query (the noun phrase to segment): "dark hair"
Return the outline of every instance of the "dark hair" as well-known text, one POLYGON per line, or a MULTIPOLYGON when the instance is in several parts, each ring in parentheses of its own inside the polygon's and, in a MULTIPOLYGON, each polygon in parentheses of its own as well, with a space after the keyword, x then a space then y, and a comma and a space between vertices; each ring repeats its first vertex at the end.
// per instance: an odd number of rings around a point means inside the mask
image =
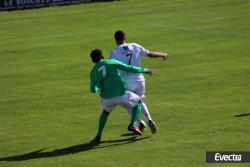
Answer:
POLYGON ((114 36, 116 41, 124 41, 126 37, 125 32, 120 30, 116 31, 114 36))
POLYGON ((101 50, 99 49, 95 49, 91 51, 90 56, 91 57, 93 62, 96 63, 100 61, 102 58, 103 60, 103 55, 101 50))

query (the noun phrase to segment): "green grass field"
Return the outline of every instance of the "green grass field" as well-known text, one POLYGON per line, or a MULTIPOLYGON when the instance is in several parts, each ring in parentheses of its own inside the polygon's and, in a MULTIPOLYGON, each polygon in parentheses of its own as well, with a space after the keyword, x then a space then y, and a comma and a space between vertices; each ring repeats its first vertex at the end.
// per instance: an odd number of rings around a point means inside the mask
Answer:
POLYGON ((219 166, 231 167, 238 166, 249 166, 249 164, 206 164, 205 159, 206 151, 250 151, 250 28, 250 2, 246 0, 163 0, 126 0, 114 2, 86 4, 7 12, 0 12, 0 156, 0 167, 7 167, 137 167, 186 167, 219 166), (127 32, 128 41, 139 43, 150 50, 168 52, 170 56, 167 61, 143 58, 143 66, 154 68, 154 76, 146 76, 147 92, 146 101, 152 116, 157 124, 158 132, 153 136, 148 129, 142 136, 135 139, 130 136, 126 136, 129 119, 127 112, 120 107, 116 108, 110 116, 104 131, 102 144, 96 147, 89 146, 88 142, 95 136, 101 108, 98 95, 91 94, 89 90, 89 73, 93 65, 89 57, 90 51, 95 48, 101 48, 107 57, 111 49, 116 46, 112 36, 117 29, 121 29, 127 32))

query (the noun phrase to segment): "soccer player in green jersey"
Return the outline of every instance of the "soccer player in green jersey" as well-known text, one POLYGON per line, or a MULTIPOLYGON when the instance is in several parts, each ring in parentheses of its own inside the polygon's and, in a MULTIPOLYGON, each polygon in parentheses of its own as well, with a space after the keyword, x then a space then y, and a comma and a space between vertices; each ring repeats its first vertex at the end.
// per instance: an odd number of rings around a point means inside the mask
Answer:
POLYGON ((142 135, 142 132, 136 127, 136 123, 141 107, 140 97, 137 95, 129 91, 126 91, 126 87, 125 83, 121 78, 120 74, 118 70, 121 70, 132 73, 143 73, 152 74, 152 70, 145 68, 137 67, 125 64, 117 60, 112 59, 104 60, 104 58, 101 49, 94 49, 90 55, 93 63, 95 64, 91 71, 90 76, 91 83, 90 85, 90 89, 92 93, 99 93, 101 98, 101 103, 103 107, 103 110, 100 116, 99 121, 98 131, 96 137, 90 142, 95 144, 100 142, 103 130, 107 120, 109 114, 116 105, 120 105, 125 108, 132 110, 132 115, 130 124, 132 125, 131 130, 137 135, 142 135))

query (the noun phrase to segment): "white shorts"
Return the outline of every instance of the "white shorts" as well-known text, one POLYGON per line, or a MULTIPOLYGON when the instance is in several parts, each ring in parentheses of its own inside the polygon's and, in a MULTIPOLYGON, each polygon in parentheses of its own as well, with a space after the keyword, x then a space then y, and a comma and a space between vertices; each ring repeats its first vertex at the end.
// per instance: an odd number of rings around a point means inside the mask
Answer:
POLYGON ((140 97, 134 93, 130 92, 131 91, 126 91, 125 95, 106 99, 101 98, 101 103, 105 111, 106 110, 107 112, 111 112, 116 105, 119 105, 127 109, 129 109, 136 106, 138 103, 140 99, 140 97))
POLYGON ((132 92, 138 95, 138 97, 139 95, 141 99, 145 98, 145 81, 126 81, 127 89, 127 90, 132 92))

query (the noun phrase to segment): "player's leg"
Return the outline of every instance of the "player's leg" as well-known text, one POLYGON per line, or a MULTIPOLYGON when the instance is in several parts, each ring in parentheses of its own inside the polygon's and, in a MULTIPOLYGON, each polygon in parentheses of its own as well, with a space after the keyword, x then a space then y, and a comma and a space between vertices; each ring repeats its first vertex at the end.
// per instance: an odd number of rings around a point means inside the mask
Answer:
POLYGON ((100 116, 99 120, 99 124, 98 129, 97 136, 102 136, 102 133, 107 120, 109 115, 109 114, 110 113, 105 110, 104 109, 100 116))
MULTIPOLYGON (((146 128, 146 124, 143 120, 138 117, 138 120, 136 121, 136 125, 142 133, 143 132, 144 132, 146 128)), ((127 128, 128 130, 129 131, 133 131, 131 129, 132 127, 130 123, 127 128)))
POLYGON ((103 110, 100 116, 99 121, 98 129, 96 137, 91 141, 91 143, 96 144, 100 143, 102 135, 103 130, 107 121, 109 114, 112 110, 114 106, 113 107, 114 99, 110 98, 112 99, 101 99, 101 103, 104 109, 103 110))
POLYGON ((134 93, 140 96, 142 100, 142 112, 145 117, 147 120, 147 121, 152 120, 151 116, 147 107, 143 100, 145 97, 145 82, 143 81, 139 81, 134 84, 136 86, 136 90, 135 88, 134 93))
POLYGON ((139 113, 140 115, 141 110, 141 106, 140 97, 132 92, 126 91, 126 94, 122 96, 121 96, 119 104, 125 108, 128 109, 130 108, 132 113, 131 120, 130 122, 131 128, 130 130, 134 132, 137 135, 142 135, 142 133, 136 126, 138 118, 139 113))
MULTIPOLYGON (((136 95, 135 91, 137 88, 136 82, 132 81, 128 81, 126 82, 127 88, 127 90, 131 92, 134 92, 136 95)), ((138 117, 137 124, 140 130, 143 131, 145 130, 146 126, 145 122, 141 119, 140 120, 139 115, 138 117)), ((129 109, 127 110, 130 116, 132 116, 132 111, 133 110, 129 109)), ((131 131, 131 126, 129 123, 128 127, 128 131, 131 131)))
POLYGON ((142 111, 144 115, 148 122, 148 124, 152 134, 154 134, 157 130, 155 123, 152 119, 149 112, 147 107, 145 103, 143 101, 142 103, 142 111))
MULTIPOLYGON (((139 117, 140 113, 138 116, 138 118, 136 122, 136 127, 137 125, 139 129, 142 133, 146 128, 146 123, 141 119, 139 117)), ((129 114, 131 118, 132 116, 132 109, 130 108, 131 109, 127 109, 127 110, 129 114)), ((132 127, 130 123, 127 128, 128 130, 129 131, 133 131, 131 129, 132 127)), ((140 106, 141 108, 141 104, 140 102, 140 106)), ((141 114, 141 110, 140 108, 140 112, 141 114)))
POLYGON ((100 116, 99 120, 98 131, 96 137, 90 142, 93 143, 99 143, 101 140, 102 133, 108 118, 109 114, 109 112, 108 112, 104 110, 103 110, 100 116))
POLYGON ((131 131, 132 131, 137 135, 142 135, 142 131, 141 133, 140 129, 138 129, 136 125, 137 125, 138 117, 141 111, 141 102, 139 102, 136 106, 132 108, 132 115, 130 123, 131 127, 131 131))
POLYGON ((137 123, 138 117, 141 111, 141 102, 139 101, 137 105, 134 107, 132 107, 131 111, 132 109, 132 113, 130 125, 133 127, 136 127, 137 123))
POLYGON ((155 125, 154 121, 153 121, 148 109, 146 104, 145 104, 143 100, 145 97, 145 81, 138 81, 136 84, 137 87, 136 88, 134 92, 135 93, 141 97, 142 101, 142 112, 146 119, 147 119, 148 123, 149 126, 152 134, 154 134, 156 131, 157 130, 155 125))

